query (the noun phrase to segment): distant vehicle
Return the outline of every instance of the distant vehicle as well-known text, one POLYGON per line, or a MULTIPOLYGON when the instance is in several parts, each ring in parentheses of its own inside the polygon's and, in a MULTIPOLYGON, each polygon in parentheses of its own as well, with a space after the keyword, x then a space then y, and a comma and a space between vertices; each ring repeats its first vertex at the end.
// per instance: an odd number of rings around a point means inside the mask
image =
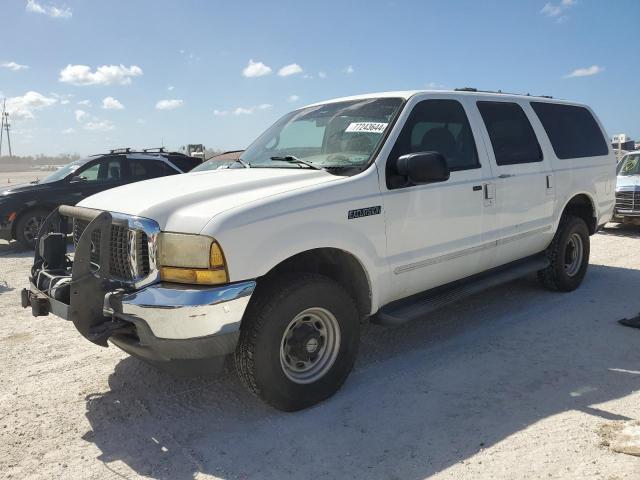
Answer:
POLYGON ((187 156, 181 153, 167 152, 162 149, 148 150, 137 152, 130 149, 113 150, 107 154, 95 155, 69 163, 42 180, 13 186, 0 192, 0 239, 9 240, 17 239, 24 247, 32 248, 41 223, 47 215, 61 204, 73 205, 94 194, 118 186, 144 180, 187 172, 202 163, 202 159, 187 156))
POLYGON ((627 150, 620 149, 614 148, 613 150, 616 157, 617 163, 619 163, 626 154, 630 152, 627 150))
POLYGON ((227 168, 235 164, 241 167, 243 166, 238 160, 244 151, 245 150, 234 150, 225 152, 212 156, 200 165, 193 169, 193 171, 202 171, 215 170, 221 168, 227 168))
POLYGON ((202 144, 188 144, 186 148, 186 154, 189 156, 200 158, 204 161, 205 157, 205 146, 202 144))
POLYGON ((617 171, 616 202, 612 221, 616 222, 640 225, 640 151, 627 153, 618 164, 617 171))

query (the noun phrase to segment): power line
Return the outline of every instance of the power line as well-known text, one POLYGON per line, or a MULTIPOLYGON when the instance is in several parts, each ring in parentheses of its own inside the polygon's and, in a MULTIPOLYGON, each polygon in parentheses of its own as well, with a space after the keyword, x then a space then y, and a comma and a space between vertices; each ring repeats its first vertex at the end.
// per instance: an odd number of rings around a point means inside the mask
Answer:
POLYGON ((12 153, 10 137, 10 131, 9 114, 6 110, 6 99, 3 100, 3 105, 0 124, 0 158, 2 155, 2 145, 3 135, 6 131, 6 135, 9 153, 9 157, 12 158, 12 153))

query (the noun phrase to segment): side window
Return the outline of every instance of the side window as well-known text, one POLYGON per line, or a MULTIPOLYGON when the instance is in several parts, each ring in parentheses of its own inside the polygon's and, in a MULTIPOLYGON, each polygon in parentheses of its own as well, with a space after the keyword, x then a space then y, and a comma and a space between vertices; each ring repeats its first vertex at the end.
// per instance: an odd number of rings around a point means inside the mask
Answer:
POLYGON ((540 120, 551 143, 557 158, 563 159, 608 155, 608 145, 598 125, 590 111, 583 107, 542 102, 531 102, 531 106, 540 120))
POLYGON ((133 159, 129 158, 129 164, 131 179, 134 181, 159 177, 166 175, 168 172, 165 168, 166 164, 163 162, 158 160, 138 159, 133 159))
POLYGON ((108 158, 99 161, 76 173, 76 175, 83 177, 87 182, 106 181, 117 181, 122 177, 121 160, 117 158, 108 159, 108 158))
MULTIPOLYGON (((474 139, 466 114, 459 101, 435 99, 422 101, 415 106, 405 124, 390 155, 391 160, 410 153, 434 151, 443 155, 452 171, 471 169, 480 167, 474 139)), ((389 172, 388 188, 398 188, 402 186, 402 181, 394 177, 393 173, 389 172)), ((388 170, 392 162, 387 162, 388 170)))
POLYGON ((517 103, 501 102, 493 102, 479 101, 477 105, 489 134, 497 165, 509 165, 526 163, 539 162, 543 159, 542 152, 536 136, 532 127, 522 108, 517 103))
MULTIPOLYGON (((197 166, 203 163, 203 159, 195 157, 184 156, 174 155, 168 156, 168 160, 180 169, 185 173, 190 171, 197 166)), ((168 166, 167 176, 178 172, 174 172, 172 168, 168 166)))

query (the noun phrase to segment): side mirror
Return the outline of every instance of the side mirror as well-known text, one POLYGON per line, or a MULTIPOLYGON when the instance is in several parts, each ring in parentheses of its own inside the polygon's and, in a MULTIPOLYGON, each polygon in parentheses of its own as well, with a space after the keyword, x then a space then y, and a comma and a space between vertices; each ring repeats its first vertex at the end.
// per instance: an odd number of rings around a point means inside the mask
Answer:
POLYGON ((396 160, 396 170, 398 174, 407 177, 410 182, 416 185, 434 183, 446 181, 450 178, 450 170, 444 157, 439 152, 420 152, 403 155, 396 160))
POLYGON ((77 175, 72 177, 71 176, 70 183, 86 182, 86 178, 80 175, 77 175))

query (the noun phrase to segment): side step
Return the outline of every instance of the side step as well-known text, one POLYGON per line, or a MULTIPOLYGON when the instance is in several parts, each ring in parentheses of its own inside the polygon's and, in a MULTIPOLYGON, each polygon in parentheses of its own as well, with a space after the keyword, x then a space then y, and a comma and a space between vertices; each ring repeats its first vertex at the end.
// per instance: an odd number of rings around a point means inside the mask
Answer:
POLYGON ((382 307, 372 319, 373 323, 384 325, 398 325, 421 317, 444 306, 487 289, 519 278, 548 267, 550 263, 545 253, 538 254, 470 277, 393 302, 382 307))

